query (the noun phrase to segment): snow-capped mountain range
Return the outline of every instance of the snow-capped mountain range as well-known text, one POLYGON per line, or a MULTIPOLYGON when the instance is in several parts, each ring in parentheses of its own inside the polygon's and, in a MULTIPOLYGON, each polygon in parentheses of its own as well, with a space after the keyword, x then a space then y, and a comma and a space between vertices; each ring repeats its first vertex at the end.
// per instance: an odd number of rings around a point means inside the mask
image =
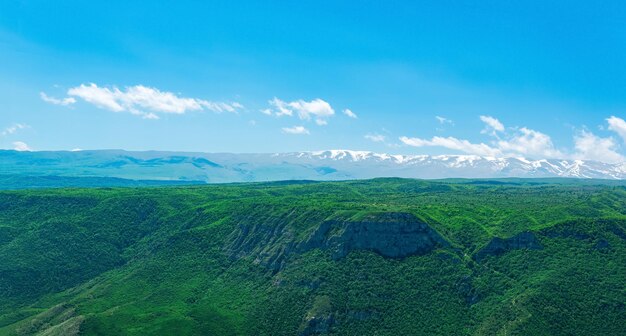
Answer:
MULTIPOLYGON (((471 177, 560 177, 585 178, 626 179, 626 163, 611 164, 594 161, 546 159, 532 160, 520 157, 498 158, 473 155, 394 155, 364 151, 340 150, 322 151, 275 154, 275 157, 286 158, 292 157, 314 161, 326 162, 330 161, 339 164, 369 164, 373 167, 384 167, 397 169, 400 176, 423 178, 471 177)), ((385 172, 380 170, 379 174, 384 176, 385 172)))
POLYGON ((338 180, 389 177, 422 178, 426 179, 445 178, 494 178, 517 177, 527 178, 542 177, 596 178, 601 179, 626 179, 626 163, 612 164, 593 161, 545 159, 533 160, 517 157, 499 158, 470 155, 393 155, 368 151, 336 150, 266 154, 200 153, 143 151, 133 152, 120 150, 19 152, 5 150, 0 152, 0 170, 5 174, 71 176, 99 176, 140 179, 204 181, 212 183, 306 179, 311 180, 338 180))

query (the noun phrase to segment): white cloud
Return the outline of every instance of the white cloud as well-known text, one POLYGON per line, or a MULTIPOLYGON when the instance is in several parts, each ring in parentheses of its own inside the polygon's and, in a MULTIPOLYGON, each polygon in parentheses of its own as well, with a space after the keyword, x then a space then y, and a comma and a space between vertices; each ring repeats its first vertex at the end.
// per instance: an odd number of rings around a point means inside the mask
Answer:
POLYGON ((453 121, 450 119, 440 116, 435 116, 435 117, 441 125, 442 124, 453 124, 453 121))
POLYGON ((320 99, 315 99, 309 102, 301 100, 289 103, 290 106, 294 108, 297 112, 300 118, 304 120, 309 120, 313 116, 320 118, 330 117, 335 113, 330 104, 320 99))
POLYGON ((180 97, 176 94, 141 85, 130 86, 122 90, 114 86, 110 87, 101 87, 92 83, 87 85, 83 84, 69 89, 67 93, 70 97, 61 100, 49 97, 42 92, 41 96, 43 100, 53 104, 66 105, 76 103, 76 97, 100 108, 116 112, 129 112, 147 119, 159 119, 157 113, 183 114, 189 111, 209 110, 215 112, 236 112, 244 107, 236 102, 230 103, 209 101, 201 99, 180 97))
POLYGON ((288 134, 310 134, 308 130, 305 127, 301 126, 296 126, 292 127, 288 127, 282 128, 283 132, 287 133, 288 134))
POLYGON ((101 88, 92 82, 90 85, 86 85, 82 84, 78 87, 70 88, 68 91, 68 95, 81 98, 87 102, 95 105, 101 108, 107 109, 115 112, 119 112, 127 110, 122 104, 125 99, 125 94, 115 87, 111 89, 107 88, 101 88))
POLYGON ((61 99, 56 98, 48 96, 44 92, 40 92, 40 96, 42 100, 48 103, 52 104, 65 106, 70 105, 76 103, 76 99, 72 97, 69 97, 61 99))
POLYGON ((290 109, 289 105, 290 104, 275 97, 271 100, 267 102, 277 110, 274 112, 270 109, 266 109, 262 111, 265 114, 272 115, 272 113, 279 117, 284 115, 287 116, 292 116, 293 112, 291 108, 290 109))
POLYGON ((329 103, 320 99, 316 99, 309 101, 299 100, 290 102, 286 102, 276 97, 267 102, 272 106, 272 109, 265 109, 260 111, 267 115, 274 115, 278 117, 285 116, 292 116, 296 113, 301 120, 310 120, 314 117, 318 125, 327 125, 326 118, 331 117, 335 112, 329 103))
MULTIPOLYGON (((611 137, 604 138, 599 137, 588 131, 584 130, 574 136, 574 148, 570 150, 561 150, 556 148, 550 136, 540 132, 526 127, 505 129, 504 125, 495 118, 481 115, 481 119, 488 127, 480 132, 487 133, 493 137, 490 143, 473 143, 467 140, 450 137, 442 137, 436 136, 429 139, 400 137, 400 141, 406 145, 417 147, 441 147, 474 155, 501 157, 522 156, 534 159, 571 159, 590 160, 611 163, 617 163, 626 161, 626 157, 619 152, 619 144, 611 137)), ((613 116, 607 119, 610 129, 623 137, 626 133, 626 122, 620 118, 613 116)))
POLYGON ((608 123, 609 124, 608 129, 615 132, 626 142, 626 121, 620 118, 615 116, 611 116, 610 118, 606 119, 608 123))
POLYGON ((17 142, 13 142, 14 150, 19 151, 30 151, 32 150, 26 143, 19 141, 15 141, 17 142))
POLYGON ((364 136, 364 138, 374 142, 383 142, 386 140, 386 136, 378 134, 368 134, 364 136))
POLYGON ((238 109, 244 109, 243 105, 237 102, 228 103, 220 102, 213 102, 202 100, 198 100, 200 104, 201 105, 205 108, 211 111, 216 112, 229 112, 233 113, 237 112, 238 109))
POLYGON ((145 113, 141 114, 141 115, 143 119, 156 120, 160 119, 160 117, 154 113, 150 112, 151 113, 145 113))
POLYGON ((480 118, 486 125, 486 126, 481 133, 490 133, 494 135, 498 132, 503 132, 504 130, 504 125, 497 119, 490 116, 487 116, 481 115, 480 118))
POLYGON ((517 154, 526 155, 533 157, 546 158, 563 158, 564 154, 555 148, 550 137, 547 135, 537 131, 524 127, 519 129, 518 133, 513 135, 507 140, 501 140, 497 142, 497 148, 502 152, 506 154, 513 155, 517 154))
POLYGON ((343 114, 344 114, 349 117, 355 119, 357 119, 358 118, 356 114, 352 111, 349 109, 345 109, 343 110, 343 114))
POLYGON ((30 128, 30 126, 26 124, 16 123, 4 129, 0 134, 3 136, 7 136, 13 134, 14 134, 20 130, 28 128, 30 128))
POLYGON ((563 158, 565 155, 554 147, 551 139, 548 135, 524 127, 520 129, 516 133, 508 135, 507 140, 502 140, 494 141, 491 145, 483 143, 473 143, 464 139, 459 139, 452 137, 442 137, 436 136, 429 140, 427 139, 401 137, 400 140, 407 145, 417 147, 441 147, 466 153, 485 156, 529 156, 533 158, 563 158))
POLYGON ((453 137, 445 137, 434 136, 431 140, 416 138, 411 138, 404 136, 399 138, 404 144, 415 147, 428 147, 426 146, 442 147, 463 152, 465 153, 486 156, 498 156, 502 154, 499 150, 483 143, 476 144, 472 143, 467 140, 458 139, 453 137))
POLYGON ((588 131, 583 131, 574 138, 576 152, 573 158, 613 163, 625 162, 626 158, 616 151, 618 146, 612 137, 606 138, 601 138, 588 131))

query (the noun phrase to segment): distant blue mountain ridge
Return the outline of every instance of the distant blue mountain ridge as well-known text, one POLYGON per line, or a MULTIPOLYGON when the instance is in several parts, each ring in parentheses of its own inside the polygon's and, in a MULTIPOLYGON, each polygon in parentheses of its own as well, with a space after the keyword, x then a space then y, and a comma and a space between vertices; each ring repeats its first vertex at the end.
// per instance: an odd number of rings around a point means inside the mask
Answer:
POLYGON ((289 180, 338 180, 392 177, 433 179, 454 178, 545 178, 562 177, 586 179, 602 179, 621 180, 626 179, 626 164, 609 164, 596 161, 483 157, 472 155, 393 155, 365 151, 333 150, 306 152, 241 154, 231 153, 211 153, 105 150, 63 151, 26 151, 0 150, 0 175, 25 176, 51 176, 71 178, 113 178, 140 181, 215 183, 272 181, 289 180))

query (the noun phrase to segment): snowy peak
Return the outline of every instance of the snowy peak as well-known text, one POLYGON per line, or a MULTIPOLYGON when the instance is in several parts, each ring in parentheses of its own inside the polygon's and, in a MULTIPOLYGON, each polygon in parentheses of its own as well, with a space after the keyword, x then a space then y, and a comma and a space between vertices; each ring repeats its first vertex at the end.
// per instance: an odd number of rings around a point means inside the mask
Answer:
MULTIPOLYGON (((308 154, 312 158, 322 159, 341 160, 349 160, 355 162, 359 161, 372 160, 379 160, 383 161, 393 159, 391 158, 395 157, 387 154, 381 154, 369 151, 338 150, 325 150, 327 151, 304 152, 301 154, 308 154)), ((398 155, 397 157, 403 157, 398 155)))
POLYGON ((309 162, 332 163, 340 165, 347 165, 351 163, 368 164, 373 168, 384 166, 388 168, 414 170, 404 172, 400 175, 411 177, 423 178, 456 177, 564 177, 587 178, 626 179, 626 163, 616 164, 611 164, 594 161, 574 160, 544 159, 533 160, 521 157, 496 158, 473 155, 396 155, 366 151, 342 150, 316 151, 274 154, 275 156, 287 160, 295 158, 309 162))

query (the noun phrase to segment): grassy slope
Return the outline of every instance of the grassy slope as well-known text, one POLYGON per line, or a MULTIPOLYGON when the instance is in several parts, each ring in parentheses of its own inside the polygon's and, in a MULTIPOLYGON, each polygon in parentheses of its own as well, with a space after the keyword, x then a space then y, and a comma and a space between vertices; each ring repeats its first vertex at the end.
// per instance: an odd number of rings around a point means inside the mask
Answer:
POLYGON ((143 335, 150 334, 291 335, 303 331, 308 318, 333 314, 333 333, 356 335, 438 334, 523 335, 618 334, 626 329, 626 242, 610 230, 626 227, 626 192, 624 187, 573 184, 521 185, 432 182, 392 179, 366 181, 289 184, 281 183, 133 189, 72 189, 0 192, 0 334, 70 333, 143 335), (262 241, 246 256, 234 259, 227 251, 242 224, 261 223, 269 227, 282 227, 301 241, 325 219, 338 217, 358 220, 370 212, 407 211, 424 220, 451 242, 453 247, 399 260, 386 259, 372 252, 356 251, 337 261, 320 249, 293 255, 283 270, 275 273, 259 262, 259 252, 281 249, 281 241, 262 241), (545 249, 536 251, 517 250, 476 263, 470 257, 494 236, 508 237, 527 230, 535 231, 545 249), (600 250, 593 247, 603 238, 611 248, 600 250))

